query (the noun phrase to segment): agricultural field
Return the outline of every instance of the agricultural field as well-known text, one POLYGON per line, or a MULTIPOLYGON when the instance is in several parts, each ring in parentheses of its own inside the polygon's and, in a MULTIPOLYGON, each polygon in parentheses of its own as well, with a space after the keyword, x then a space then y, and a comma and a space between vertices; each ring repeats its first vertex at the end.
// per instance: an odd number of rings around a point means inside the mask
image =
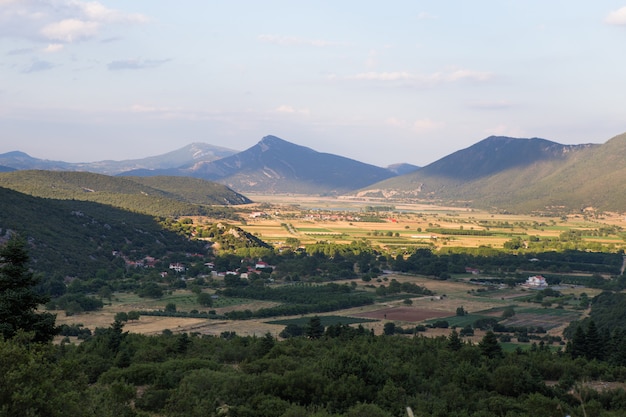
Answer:
MULTIPOLYGON (((279 196, 251 196, 256 203, 240 208, 241 222, 230 222, 278 248, 285 246, 304 246, 318 242, 347 243, 366 240, 373 247, 379 247, 381 252, 395 256, 415 248, 426 247, 436 250, 453 247, 468 248, 502 248, 517 237, 524 242, 560 241, 564 233, 573 235, 576 241, 618 251, 625 246, 623 229, 626 222, 621 216, 581 214, 563 217, 542 217, 527 215, 495 214, 468 209, 412 204, 390 206, 372 206, 370 202, 330 198, 279 196)), ((334 282, 351 285, 354 290, 374 295, 374 304, 317 314, 335 324, 338 316, 343 324, 358 323, 377 334, 382 334, 385 323, 393 322, 405 328, 445 320, 451 327, 462 328, 480 319, 500 318, 505 308, 514 307, 515 315, 501 322, 508 326, 531 326, 544 328, 549 334, 560 335, 567 324, 585 314, 578 301, 583 292, 590 298, 600 291, 576 286, 561 288, 565 301, 554 300, 554 306, 533 301, 534 291, 519 287, 489 286, 472 281, 467 273, 454 275, 447 280, 436 280, 416 275, 387 273, 372 282, 355 279, 334 282), (434 293, 427 296, 416 295, 382 296, 376 294, 376 288, 388 285, 391 280, 419 285, 434 293), (468 313, 462 316, 456 314, 459 307, 468 313)), ((115 293, 102 310, 69 316, 57 311, 57 324, 82 324, 90 329, 109 326, 119 312, 164 310, 168 304, 174 304, 178 312, 213 312, 217 318, 177 317, 142 315, 139 320, 129 320, 125 326, 126 331, 156 335, 167 329, 173 332, 193 332, 218 336, 225 332, 260 336, 267 333, 277 336, 287 323, 304 323, 313 315, 227 320, 222 315, 235 311, 253 311, 279 306, 279 302, 230 297, 215 297, 211 307, 200 306, 196 295, 188 290, 168 291, 161 299, 142 298, 131 293, 115 293)), ((428 328, 426 335, 449 335, 450 328, 428 328)), ((212 223, 211 218, 195 217, 191 220, 198 227, 212 223)), ((477 331, 475 338, 480 338, 481 332, 477 331)))
POLYGON ((481 246, 500 248, 513 238, 540 240, 559 239, 564 232, 576 231, 576 238, 598 247, 604 246, 616 250, 626 248, 625 235, 626 217, 615 214, 603 214, 585 213, 558 217, 506 214, 497 214, 465 208, 436 206, 425 204, 400 204, 392 206, 376 205, 369 201, 358 201, 341 198, 254 195, 255 204, 245 208, 240 214, 245 221, 237 226, 276 246, 284 245, 287 238, 297 239, 303 246, 321 240, 339 243, 348 243, 355 240, 365 240, 376 246, 390 250, 422 246, 437 249, 448 246, 453 247, 473 248, 481 246), (256 218, 251 213, 264 213, 256 218))

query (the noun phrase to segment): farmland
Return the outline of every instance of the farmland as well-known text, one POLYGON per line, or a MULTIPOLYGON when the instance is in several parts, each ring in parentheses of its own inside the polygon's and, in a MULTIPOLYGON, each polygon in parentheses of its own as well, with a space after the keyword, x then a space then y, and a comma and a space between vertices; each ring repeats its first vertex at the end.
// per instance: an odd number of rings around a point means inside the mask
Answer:
MULTIPOLYGON (((306 247, 320 242, 343 244, 358 241, 393 257, 406 256, 419 247, 435 251, 504 249, 513 242, 521 242, 520 250, 525 249, 524 245, 543 245, 544 249, 591 248, 616 252, 624 248, 624 218, 616 215, 597 215, 589 213, 558 217, 488 213, 468 209, 412 204, 389 206, 376 206, 369 202, 331 198, 252 196, 256 203, 239 208, 240 221, 230 222, 273 246, 279 251, 288 248, 306 247)), ((331 311, 318 311, 317 315, 336 318, 344 324, 357 323, 378 334, 382 334, 385 323, 393 322, 403 327, 428 326, 425 336, 448 335, 451 328, 462 328, 482 319, 497 318, 501 324, 511 327, 535 327, 543 329, 550 335, 560 335, 567 324, 585 314, 585 308, 581 308, 581 294, 591 298, 600 291, 575 285, 561 286, 559 299, 537 297, 537 290, 501 284, 501 278, 485 274, 453 274, 443 281, 411 273, 392 273, 388 271, 374 279, 326 277, 336 283, 349 286, 354 293, 372 296, 373 303, 331 311), (391 283, 416 285, 426 289, 433 294, 382 294, 380 288, 389 288, 391 283), (508 307, 515 309, 514 316, 501 321, 502 311, 508 307), (433 326, 437 321, 447 323, 446 329, 433 326), (460 306, 467 314, 460 316, 456 312, 460 306)), ((116 292, 100 311, 67 316, 59 310, 58 324, 80 324, 92 329, 110 324, 118 313, 132 311, 163 312, 169 304, 175 305, 177 315, 142 314, 140 319, 126 322, 126 330, 138 333, 157 334, 167 329, 175 333, 190 332, 217 336, 226 332, 259 336, 267 333, 278 336, 287 321, 306 322, 314 313, 268 318, 254 316, 255 312, 279 308, 285 303, 281 301, 217 295, 223 283, 218 279, 212 279, 211 287, 203 289, 215 298, 210 307, 199 305, 196 294, 188 289, 171 289, 158 299, 143 298, 131 293, 116 292), (194 317, 186 312, 209 313, 213 314, 210 319, 194 317), (236 312, 245 313, 236 320, 229 318, 236 312)), ((210 217, 192 217, 193 224, 198 230, 214 222, 210 217)), ((555 280, 585 278, 590 274, 554 275, 555 280)), ((285 283, 276 281, 267 288, 278 288, 285 283)), ((475 339, 483 333, 478 328, 475 339)))

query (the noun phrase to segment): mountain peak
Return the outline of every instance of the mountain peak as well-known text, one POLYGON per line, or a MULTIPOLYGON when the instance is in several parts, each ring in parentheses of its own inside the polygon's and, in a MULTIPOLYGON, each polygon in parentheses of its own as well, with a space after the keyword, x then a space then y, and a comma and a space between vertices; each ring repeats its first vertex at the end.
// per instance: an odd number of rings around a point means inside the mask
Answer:
POLYGON ((19 151, 12 151, 2 154, 0 154, 0 158, 26 158, 30 159, 33 158, 29 155, 23 152, 19 151))

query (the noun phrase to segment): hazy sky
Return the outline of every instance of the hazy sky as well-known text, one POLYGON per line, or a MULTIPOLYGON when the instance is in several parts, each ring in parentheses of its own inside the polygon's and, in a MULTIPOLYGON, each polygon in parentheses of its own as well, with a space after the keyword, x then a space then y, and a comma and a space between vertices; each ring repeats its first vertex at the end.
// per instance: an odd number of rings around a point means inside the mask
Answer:
POLYGON ((39 158, 77 162, 139 158, 168 152, 198 141, 242 151, 270 134, 301 145, 382 166, 403 161, 423 166, 489 136, 540 137, 563 143, 601 143, 626 130, 626 1, 597 0, 384 1, 164 0, 0 0, 0 153, 19 150, 39 158))

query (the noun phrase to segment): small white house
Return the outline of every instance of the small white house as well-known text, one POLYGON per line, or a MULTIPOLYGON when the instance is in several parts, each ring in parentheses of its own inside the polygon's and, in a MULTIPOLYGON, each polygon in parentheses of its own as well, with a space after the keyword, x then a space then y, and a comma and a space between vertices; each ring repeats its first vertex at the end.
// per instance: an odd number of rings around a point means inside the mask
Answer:
POLYGON ((531 276, 527 278, 526 284, 527 286, 535 288, 544 288, 548 286, 548 285, 545 278, 544 277, 540 275, 535 275, 537 276, 531 276))

